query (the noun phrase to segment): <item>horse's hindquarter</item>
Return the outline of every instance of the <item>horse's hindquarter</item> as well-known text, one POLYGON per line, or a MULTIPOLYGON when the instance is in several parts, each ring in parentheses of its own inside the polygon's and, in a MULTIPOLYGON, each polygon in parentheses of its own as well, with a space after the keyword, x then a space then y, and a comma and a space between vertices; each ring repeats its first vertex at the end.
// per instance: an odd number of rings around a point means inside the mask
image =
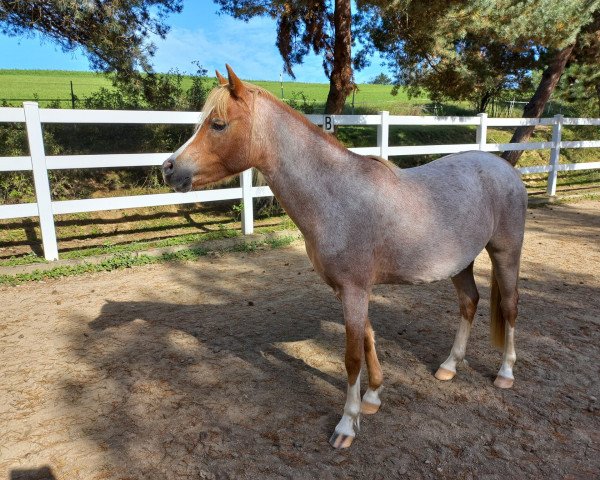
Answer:
POLYGON ((435 281, 453 276, 469 265, 487 244, 499 228, 515 216, 524 218, 523 204, 524 188, 518 175, 510 165, 494 155, 478 152, 467 152, 446 157, 421 167, 400 171, 396 190, 387 185, 380 206, 381 212, 375 229, 375 283, 417 283, 435 281))

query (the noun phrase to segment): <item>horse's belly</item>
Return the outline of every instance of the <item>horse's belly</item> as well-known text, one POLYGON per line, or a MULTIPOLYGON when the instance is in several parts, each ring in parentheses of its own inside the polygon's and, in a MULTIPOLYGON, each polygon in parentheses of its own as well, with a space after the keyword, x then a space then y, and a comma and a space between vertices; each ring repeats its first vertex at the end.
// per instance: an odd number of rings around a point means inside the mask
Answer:
POLYGON ((415 284, 432 282, 449 278, 457 274, 467 267, 485 247, 489 240, 491 232, 486 229, 481 229, 478 234, 463 238, 457 238, 457 236, 447 235, 443 238, 432 241, 432 237, 418 241, 406 242, 395 245, 389 243, 377 260, 377 266, 376 283, 400 283, 415 284))
POLYGON ((456 259, 439 261, 438 263, 427 265, 422 265, 416 268, 410 268, 403 264, 400 268, 392 269, 380 269, 377 274, 375 283, 396 284, 418 284, 429 283, 450 278, 462 271, 476 258, 464 257, 459 260, 456 259))

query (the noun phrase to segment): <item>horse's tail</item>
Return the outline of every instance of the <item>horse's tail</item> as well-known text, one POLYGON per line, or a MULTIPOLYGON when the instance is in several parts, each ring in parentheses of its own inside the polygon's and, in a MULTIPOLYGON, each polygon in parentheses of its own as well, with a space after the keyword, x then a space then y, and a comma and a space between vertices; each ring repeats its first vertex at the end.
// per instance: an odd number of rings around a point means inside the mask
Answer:
POLYGON ((501 296, 498 282, 496 276, 495 268, 492 265, 491 276, 490 310, 490 335, 492 344, 501 349, 504 347, 505 339, 505 323, 502 314, 500 304, 501 296))

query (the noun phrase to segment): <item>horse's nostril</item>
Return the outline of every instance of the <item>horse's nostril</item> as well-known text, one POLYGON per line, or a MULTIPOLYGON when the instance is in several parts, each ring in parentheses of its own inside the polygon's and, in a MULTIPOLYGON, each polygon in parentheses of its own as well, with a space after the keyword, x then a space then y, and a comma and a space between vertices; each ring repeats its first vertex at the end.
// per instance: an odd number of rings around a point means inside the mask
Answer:
POLYGON ((170 159, 169 159, 165 161, 162 166, 163 172, 166 175, 170 175, 173 173, 174 167, 174 161, 170 159))

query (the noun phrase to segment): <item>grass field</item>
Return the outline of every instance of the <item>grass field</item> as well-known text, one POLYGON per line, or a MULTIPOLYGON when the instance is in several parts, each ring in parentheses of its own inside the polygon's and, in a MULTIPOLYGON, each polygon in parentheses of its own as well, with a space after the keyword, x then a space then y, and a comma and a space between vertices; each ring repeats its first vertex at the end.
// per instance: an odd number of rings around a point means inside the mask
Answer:
POLYGON ((91 72, 61 71, 35 70, 0 70, 0 101, 7 99, 11 104, 18 104, 23 100, 33 100, 37 98, 45 100, 70 100, 70 82, 73 82, 74 91, 76 96, 83 98, 88 96, 102 87, 111 87, 111 82, 104 75, 91 72))
MULTIPOLYGON (((36 70, 0 70, 0 102, 5 100, 12 105, 18 105, 24 100, 39 100, 42 106, 53 100, 62 100, 64 108, 71 102, 70 82, 73 82, 73 91, 80 100, 89 96, 102 87, 111 88, 111 81, 103 75, 92 72, 36 70)), ((422 107, 430 102, 426 96, 409 99, 407 93, 402 90, 395 96, 391 94, 392 86, 364 84, 359 86, 354 98, 357 109, 386 109, 394 112, 409 113, 412 109, 416 112, 422 111, 422 107)), ((300 94, 304 95, 308 105, 314 104, 316 111, 320 111, 326 101, 329 85, 324 83, 283 82, 283 96, 287 99, 294 98, 298 101, 302 101, 300 94)), ((280 98, 282 93, 280 81, 255 81, 249 80, 273 93, 280 98)), ((191 86, 191 77, 184 77, 183 88, 191 86)), ((215 78, 207 77, 206 81, 212 84, 216 82, 215 78)), ((352 97, 348 98, 347 104, 350 109, 352 97)))

